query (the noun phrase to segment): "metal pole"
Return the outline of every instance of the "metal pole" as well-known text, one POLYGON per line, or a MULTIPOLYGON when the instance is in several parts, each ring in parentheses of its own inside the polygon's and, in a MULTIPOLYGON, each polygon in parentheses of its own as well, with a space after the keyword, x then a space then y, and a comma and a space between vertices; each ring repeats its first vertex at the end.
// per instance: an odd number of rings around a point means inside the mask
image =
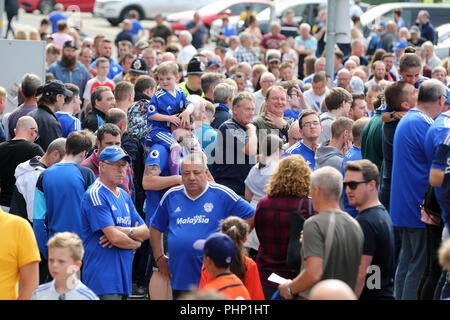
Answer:
POLYGON ((326 42, 326 75, 331 77, 332 82, 334 77, 334 57, 336 38, 336 7, 337 1, 333 0, 328 0, 327 11, 327 19, 326 42))
POLYGON ((4 9, 5 2, 4 0, 0 0, 0 39, 3 38, 3 20, 4 16, 5 8, 4 9))

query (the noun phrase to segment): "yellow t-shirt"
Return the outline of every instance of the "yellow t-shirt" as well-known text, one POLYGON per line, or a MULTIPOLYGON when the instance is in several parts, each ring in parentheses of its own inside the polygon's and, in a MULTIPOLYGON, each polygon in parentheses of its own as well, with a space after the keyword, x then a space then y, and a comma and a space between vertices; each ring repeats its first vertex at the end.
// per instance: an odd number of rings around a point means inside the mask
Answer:
POLYGON ((18 297, 18 285, 20 277, 19 271, 21 267, 35 261, 40 262, 40 256, 39 251, 34 233, 29 222, 22 218, 5 212, 0 209, 0 300, 16 300, 18 297))

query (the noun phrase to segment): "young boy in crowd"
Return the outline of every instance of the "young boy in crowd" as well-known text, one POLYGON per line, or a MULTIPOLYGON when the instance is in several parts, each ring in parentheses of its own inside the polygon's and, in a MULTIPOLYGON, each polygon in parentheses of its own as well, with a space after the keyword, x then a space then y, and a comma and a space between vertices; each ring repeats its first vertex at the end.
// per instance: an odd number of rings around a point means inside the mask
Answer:
POLYGON ((110 64, 108 59, 104 57, 101 57, 96 60, 96 64, 97 76, 89 80, 86 84, 83 97, 85 101, 86 106, 90 101, 91 95, 94 89, 100 86, 109 86, 114 93, 115 83, 107 77, 110 68, 110 64))
POLYGON ((66 89, 72 91, 73 95, 72 97, 65 97, 64 105, 61 108, 59 112, 58 110, 55 114, 59 121, 61 125, 62 131, 62 137, 67 138, 72 132, 81 130, 81 121, 73 115, 80 113, 80 109, 81 101, 79 95, 79 89, 76 85, 69 83, 65 84, 66 89))
POLYGON ((151 145, 156 143, 164 145, 170 152, 169 163, 169 167, 171 175, 175 175, 179 174, 180 165, 181 147, 178 143, 172 136, 170 126, 171 123, 177 125, 189 123, 189 119, 194 109, 193 104, 188 99, 183 90, 177 86, 177 81, 179 76, 177 64, 172 61, 162 62, 158 67, 157 76, 159 81, 159 85, 161 89, 154 94, 150 102, 148 117, 149 125, 152 125, 149 133, 148 142, 151 145), (176 112, 184 109, 178 116, 176 112))
POLYGON ((211 235, 205 240, 197 240, 194 244, 195 249, 203 250, 203 262, 207 272, 214 277, 214 280, 202 287, 201 291, 214 291, 222 294, 229 299, 236 300, 251 300, 250 295, 247 289, 239 278, 231 272, 230 266, 236 254, 236 249, 233 240, 226 234, 218 232, 211 235))
POLYGON ((74 233, 66 232, 57 233, 47 242, 48 250, 48 263, 49 271, 53 279, 53 281, 40 285, 33 294, 31 300, 100 300, 97 296, 77 278, 76 273, 80 270, 84 253, 84 249, 81 239, 74 233))

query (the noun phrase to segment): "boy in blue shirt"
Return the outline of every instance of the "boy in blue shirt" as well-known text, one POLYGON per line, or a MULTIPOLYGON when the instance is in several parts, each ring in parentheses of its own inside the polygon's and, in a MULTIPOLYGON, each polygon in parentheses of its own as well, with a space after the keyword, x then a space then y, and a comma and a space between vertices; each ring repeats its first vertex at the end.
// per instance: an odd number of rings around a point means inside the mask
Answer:
POLYGON ((188 100, 186 95, 183 90, 177 87, 177 83, 179 78, 178 67, 173 61, 162 62, 158 67, 158 74, 159 84, 161 89, 155 93, 150 102, 148 117, 149 127, 151 124, 151 129, 148 137, 148 141, 151 145, 156 143, 161 144, 170 150, 169 167, 171 175, 179 174, 181 147, 178 143, 172 136, 170 128, 170 123, 178 125, 181 123, 182 125, 189 122, 189 118, 194 109, 193 104, 188 100), (184 109, 178 116, 176 112, 184 109))
POLYGON ((81 121, 73 115, 80 113, 80 109, 81 101, 79 95, 79 89, 76 85, 69 83, 65 83, 65 88, 73 92, 73 97, 66 97, 63 106, 55 114, 59 121, 61 125, 62 133, 62 137, 67 138, 72 132, 81 130, 81 121))

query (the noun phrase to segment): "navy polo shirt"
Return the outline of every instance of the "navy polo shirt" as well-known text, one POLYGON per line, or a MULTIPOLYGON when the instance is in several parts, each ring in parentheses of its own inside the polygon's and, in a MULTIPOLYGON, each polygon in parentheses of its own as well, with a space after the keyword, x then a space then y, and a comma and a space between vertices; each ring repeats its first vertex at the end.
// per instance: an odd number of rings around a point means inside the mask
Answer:
POLYGON ((215 181, 228 187, 239 195, 243 196, 245 193, 245 185, 244 181, 255 162, 255 157, 246 155, 243 150, 249 139, 247 134, 245 128, 238 123, 234 119, 230 119, 221 124, 218 130, 216 153, 214 168, 215 176, 215 181))

